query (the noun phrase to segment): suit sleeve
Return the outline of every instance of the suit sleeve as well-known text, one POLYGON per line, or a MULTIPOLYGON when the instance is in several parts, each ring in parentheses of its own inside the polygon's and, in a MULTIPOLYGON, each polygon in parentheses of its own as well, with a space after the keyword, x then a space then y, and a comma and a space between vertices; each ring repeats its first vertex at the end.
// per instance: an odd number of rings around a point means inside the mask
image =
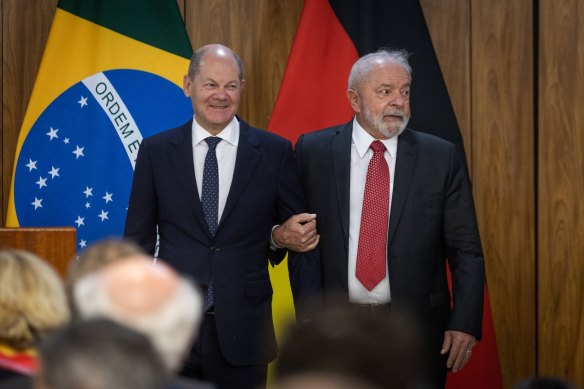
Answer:
MULTIPOLYGON (((315 300, 319 299, 322 287, 320 261, 317 249, 304 253, 300 253, 292 251, 288 251, 288 267, 291 287, 294 299, 295 307, 297 314, 297 318, 302 319, 308 307, 312 305, 315 300)), ((286 142, 286 145, 282 162, 279 189, 278 216, 281 222, 285 221, 292 215, 306 212, 307 207, 293 150, 290 142, 286 142)))
POLYGON ((150 152, 147 141, 143 141, 138 152, 127 214, 124 233, 124 238, 128 239, 133 241, 142 247, 149 253, 154 255, 156 246, 157 236, 157 199, 153 171, 151 161, 150 152))
POLYGON ((453 309, 448 326, 448 330, 455 330, 471 334, 480 339, 482 334, 482 320, 484 293, 484 283, 485 277, 484 258, 480 240, 470 182, 462 154, 457 148, 453 147, 450 172, 445 200, 444 228, 446 252, 450 269, 452 275, 453 309))

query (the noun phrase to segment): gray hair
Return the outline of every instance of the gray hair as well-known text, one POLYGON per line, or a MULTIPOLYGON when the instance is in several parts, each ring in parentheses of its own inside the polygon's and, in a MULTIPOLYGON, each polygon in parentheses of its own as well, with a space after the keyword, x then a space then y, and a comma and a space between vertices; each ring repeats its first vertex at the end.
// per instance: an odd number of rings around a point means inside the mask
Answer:
MULTIPOLYGON (((200 71, 201 63, 205 53, 209 50, 209 46, 204 46, 196 50, 195 50, 191 58, 189 66, 188 73, 189 78, 193 79, 200 71)), ((231 53, 236 61, 238 67, 239 73, 239 80, 242 81, 244 71, 243 64, 240 57, 234 52, 230 49, 226 47, 223 48, 227 49, 231 53)))
POLYGON ((176 373, 182 365, 185 356, 189 350, 202 318, 203 306, 203 300, 201 294, 188 279, 181 277, 179 286, 171 299, 164 304, 162 308, 148 314, 130 314, 123 312, 109 296, 105 289, 101 284, 99 274, 91 274, 79 280, 74 288, 74 298, 81 318, 105 317, 123 324, 147 336, 161 356, 167 370, 172 373, 176 373))
POLYGON ((356 91, 362 82, 368 75, 371 70, 373 64, 380 60, 385 61, 399 65, 403 67, 411 78, 412 73, 412 69, 409 63, 408 59, 410 55, 406 50, 401 49, 395 50, 382 48, 375 52, 363 56, 357 60, 351 69, 348 81, 348 88, 356 91))

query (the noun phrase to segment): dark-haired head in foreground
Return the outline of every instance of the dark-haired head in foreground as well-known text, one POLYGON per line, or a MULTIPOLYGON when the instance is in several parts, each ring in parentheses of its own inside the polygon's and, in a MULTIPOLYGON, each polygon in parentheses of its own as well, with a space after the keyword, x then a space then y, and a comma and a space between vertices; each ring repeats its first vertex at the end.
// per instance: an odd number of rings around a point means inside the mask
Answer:
POLYGON ((104 319, 78 321, 56 333, 41 345, 39 371, 35 381, 35 389, 162 389, 166 380, 164 366, 149 340, 144 336, 125 327, 104 319))

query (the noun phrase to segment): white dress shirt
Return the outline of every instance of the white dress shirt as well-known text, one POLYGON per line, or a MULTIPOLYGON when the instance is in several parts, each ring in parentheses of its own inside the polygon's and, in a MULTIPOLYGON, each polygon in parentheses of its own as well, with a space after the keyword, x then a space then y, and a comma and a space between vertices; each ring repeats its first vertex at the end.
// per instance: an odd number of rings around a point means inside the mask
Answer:
MULTIPOLYGON (((217 144, 216 151, 219 176, 218 222, 221 219, 222 215, 233 178, 239 137, 240 130, 239 123, 235 117, 217 136, 223 140, 217 144)), ((195 175, 199 198, 201 198, 202 192, 202 186, 205 158, 208 150, 208 146, 204 139, 213 135, 204 129, 193 119, 192 131, 193 153, 195 175)))
MULTIPOLYGON (((349 246, 348 277, 349 297, 351 302, 367 304, 387 303, 391 301, 389 279, 387 271, 384 279, 369 292, 356 277, 356 266, 363 201, 368 166, 374 152, 369 146, 375 139, 361 127, 355 118, 353 124, 351 152, 349 233, 349 246)), ((397 136, 386 140, 379 140, 387 147, 384 155, 390 170, 390 197, 389 208, 391 208, 397 148, 397 136)))

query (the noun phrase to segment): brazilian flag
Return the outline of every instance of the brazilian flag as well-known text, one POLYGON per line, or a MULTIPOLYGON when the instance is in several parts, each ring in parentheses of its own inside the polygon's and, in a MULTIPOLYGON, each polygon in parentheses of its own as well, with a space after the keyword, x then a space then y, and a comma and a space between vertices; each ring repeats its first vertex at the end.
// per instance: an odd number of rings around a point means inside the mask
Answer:
POLYGON ((144 0, 60 0, 57 8, 32 94, 18 140, 9 203, 7 225, 12 227, 25 226, 72 226, 77 228, 78 250, 103 236, 122 236, 136 155, 142 139, 185 122, 193 115, 191 102, 182 92, 182 76, 186 74, 192 49, 176 1, 144 0))
MULTIPOLYGON (((8 227, 29 226, 71 226, 77 228, 78 250, 105 236, 122 236, 132 179, 134 163, 141 140, 158 132, 181 125, 193 116, 191 101, 182 93, 182 78, 187 71, 192 50, 177 4, 175 0, 60 0, 56 12, 33 91, 18 140, 9 204, 7 223, 8 227)), ((293 314, 291 293, 285 264, 271 270, 274 287, 274 317, 278 332, 293 314)))

